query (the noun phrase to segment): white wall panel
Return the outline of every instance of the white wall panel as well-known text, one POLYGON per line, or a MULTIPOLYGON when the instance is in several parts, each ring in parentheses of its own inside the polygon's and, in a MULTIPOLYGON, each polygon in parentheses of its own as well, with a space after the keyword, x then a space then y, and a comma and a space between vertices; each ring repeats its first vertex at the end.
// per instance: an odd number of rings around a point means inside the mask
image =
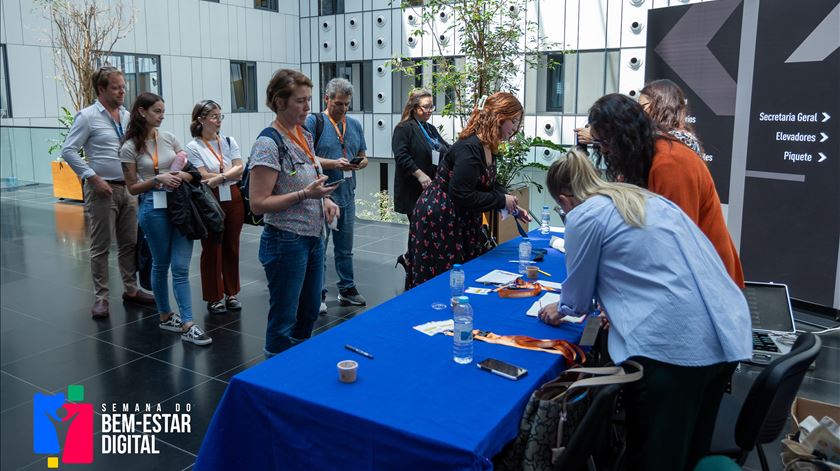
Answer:
MULTIPOLYGON (((455 142, 454 135, 453 118, 441 116, 442 115, 435 114, 430 119, 431 124, 438 129, 443 139, 451 144, 455 142)), ((397 120, 392 123, 395 127, 399 121, 398 117, 397 120)))
POLYGON ((364 9, 363 0, 345 0, 345 13, 359 12, 364 9))
POLYGON ((346 60, 361 60, 364 56, 365 44, 364 27, 361 13, 351 13, 345 15, 344 25, 344 48, 346 60))
POLYGON ((378 10, 387 9, 391 8, 392 4, 392 0, 372 0, 371 5, 371 9, 374 10, 378 10))
MULTIPOLYGON (((165 0, 146 0, 144 7, 139 13, 148 17, 157 18, 153 21, 148 21, 146 25, 147 31, 147 47, 151 54, 155 54, 166 55, 170 54, 170 45, 168 29, 168 21, 162 21, 157 17, 157 13, 165 10, 167 3, 165 0)), ((224 16, 221 31, 227 31, 229 24, 224 16)), ((177 8, 173 7, 172 8, 177 11, 177 8)))
POLYGON ((298 2, 291 0, 291 1, 288 0, 284 1, 279 1, 278 4, 280 14, 293 16, 298 17, 300 11, 298 2))
POLYGON ((320 64, 314 63, 311 67, 311 73, 309 76, 313 83, 312 94, 312 100, 310 104, 312 112, 322 111, 324 90, 321 90, 320 85, 320 64))
POLYGON ((391 134, 392 128, 391 123, 392 119, 390 114, 373 114, 373 156, 381 158, 391 158, 391 134))
POLYGON ((635 8, 631 6, 627 6, 626 0, 608 0, 607 15, 606 48, 617 48, 621 46, 621 41, 622 29, 621 31, 622 12, 624 8, 635 8))
POLYGON ((454 22, 453 17, 453 8, 445 6, 439 10, 434 12, 434 18, 433 31, 429 34, 423 35, 423 55, 428 56, 441 54, 446 55, 455 55, 455 49, 454 30, 448 30, 454 22))
MULTIPOLYGON (((155 19, 149 20, 155 16, 150 17, 143 14, 145 5, 145 0, 134 0, 133 7, 136 12, 136 21, 132 32, 134 36, 135 47, 134 47, 133 51, 139 53, 149 53, 147 35, 148 37, 148 24, 155 21, 155 19)), ((127 7, 133 4, 126 2, 127 7)))
MULTIPOLYGON (((566 0, 564 40, 567 49, 579 49, 578 43, 579 39, 578 21, 579 11, 579 2, 572 0, 566 0)), ((555 21, 553 17, 547 19, 549 25, 553 25, 555 21)), ((546 20, 544 16, 544 21, 546 20)))
MULTIPOLYGON (((57 72, 55 68, 54 55, 50 48, 37 48, 40 53, 41 69, 41 75, 33 78, 35 82, 41 82, 43 90, 43 98, 42 102, 45 109, 38 116, 52 116, 58 114, 59 107, 57 99, 56 86, 58 81, 56 80, 57 72)), ((50 120, 52 123, 50 127, 57 125, 55 121, 50 120)), ((39 100, 32 100, 37 102, 39 100)), ((13 106, 13 112, 15 111, 13 106)))
MULTIPOLYGON (((575 144, 575 134, 574 130, 577 126, 577 121, 578 117, 574 116, 563 116, 561 122, 562 129, 559 135, 559 144, 566 146, 571 146, 575 144)), ((551 140, 558 142, 555 138, 551 140)))
MULTIPOLYGON (((216 60, 216 66, 215 73, 218 77, 219 87, 217 98, 212 98, 221 105, 223 110, 226 114, 226 116, 230 116, 229 110, 231 110, 230 70, 229 61, 225 59, 216 60)), ((257 100, 262 99, 259 95, 260 89, 258 88, 258 95, 257 100)))
MULTIPOLYGON (((39 46, 49 44, 48 36, 51 31, 51 24, 44 16, 40 8, 36 7, 32 1, 28 0, 13 0, 13 3, 18 3, 18 5, 10 5, 10 15, 17 9, 21 36, 21 42, 26 45, 39 46)), ((14 21, 16 17, 9 17, 6 21, 14 21)), ((4 4, 8 0, 3 0, 4 4)))
POLYGON ((310 23, 310 39, 311 43, 310 50, 310 57, 313 62, 319 61, 321 56, 320 33, 320 29, 319 22, 317 17, 313 17, 309 19, 310 23))
POLYGON ((259 62, 256 64, 257 72, 257 95, 256 99, 258 107, 257 108, 258 112, 265 113, 272 111, 265 105, 265 93, 266 87, 272 75, 278 68, 271 63, 263 62, 259 62))
POLYGON ((299 44, 303 43, 306 37, 301 33, 301 29, 302 24, 296 16, 286 16, 286 27, 287 31, 286 36, 286 55, 283 62, 298 64, 301 62, 299 44))
POLYGON ((231 57, 231 50, 236 47, 231 44, 239 41, 230 39, 234 38, 238 38, 238 36, 219 34, 220 31, 224 31, 228 23, 228 17, 235 8, 224 5, 209 3, 208 11, 210 15, 210 23, 215 34, 211 34, 211 43, 212 45, 211 52, 214 57, 227 58, 231 57))
POLYGON ((373 155, 373 147, 374 143, 373 136, 373 115, 368 113, 363 115, 361 121, 362 121, 363 129, 365 140, 367 147, 366 155, 371 156, 373 155))
POLYGON ((288 31, 285 22, 285 15, 273 15, 264 17, 264 30, 268 35, 268 40, 265 45, 264 49, 265 53, 264 58, 269 61, 274 62, 281 62, 285 60, 287 46, 286 42, 288 35, 288 31))
MULTIPOLYGON (((373 42, 372 57, 375 59, 385 59, 389 58, 394 54, 401 54, 401 49, 392 50, 391 45, 392 41, 391 24, 391 14, 388 9, 383 11, 374 11, 372 15, 373 21, 373 31, 372 38, 373 42)), ((396 14, 399 19, 398 10, 396 14)), ((398 41, 396 44, 399 45, 398 41)))
MULTIPOLYGON (((421 35, 414 35, 411 33, 422 25, 421 12, 422 8, 407 8, 401 14, 402 19, 401 23, 402 27, 401 41, 403 54, 410 57, 423 57, 423 47, 422 43, 426 40, 421 35)), ((396 16, 393 25, 397 25, 396 16)), ((395 39, 394 44, 398 44, 395 39)))
POLYGON ((0 42, 7 43, 18 44, 22 42, 22 24, 19 20, 20 16, 20 3, 16 0, 3 0, 0 4, 0 26, 2 30, 0 33, 0 42))
POLYGON ((398 55, 408 55, 408 47, 404 44, 403 21, 402 13, 399 9, 395 9, 391 11, 391 19, 390 23, 391 33, 391 44, 389 56, 398 55))
POLYGON ((318 18, 319 38, 318 46, 321 62, 331 62, 336 61, 336 16, 323 16, 318 18))
POLYGON ((318 8, 319 0, 310 0, 310 4, 309 8, 310 16, 315 17, 319 16, 319 10, 318 8))
POLYGON ((578 48, 582 50, 589 49, 603 49, 606 45, 606 38, 608 11, 608 0, 588 0, 580 3, 579 26, 579 39, 578 48))
POLYGON ((44 104, 40 98, 44 92, 41 78, 44 74, 42 69, 40 48, 35 46, 7 45, 7 57, 10 65, 8 69, 9 86, 12 91, 11 101, 14 118, 27 118, 44 116, 44 104))
POLYGON ((373 23, 373 16, 371 12, 367 11, 362 14, 362 25, 363 45, 362 43, 363 51, 363 58, 367 60, 371 59, 373 56, 374 43, 375 37, 373 33, 374 28, 373 23))
POLYGON ((201 58, 190 58, 191 65, 192 77, 190 89, 188 94, 184 96, 184 100, 182 100, 177 108, 168 107, 168 113, 191 113, 192 108, 195 103, 205 98, 204 94, 205 90, 204 83, 210 79, 205 76, 204 63, 205 60, 201 58))
MULTIPOLYGON (((300 33, 299 37, 300 47, 300 62, 307 62, 314 59, 311 58, 310 23, 309 19, 302 19, 299 21, 300 25, 300 33)), ((294 45, 296 41, 292 41, 294 45)))
POLYGON ((536 120, 536 135, 544 139, 556 142, 560 142, 560 138, 563 126, 562 117, 558 115, 548 115, 546 116, 538 116, 536 120))
POLYGON ((539 26, 540 36, 544 38, 548 42, 558 43, 561 49, 565 41, 565 30, 566 0, 540 0, 538 13, 539 19, 539 26))
POLYGON ((335 15, 335 39, 336 61, 344 61, 346 56, 347 42, 345 30, 345 21, 346 23, 345 15, 335 15))
POLYGON ((174 91, 173 86, 173 78, 174 72, 172 56, 164 55, 161 56, 160 67, 161 71, 160 78, 160 83, 162 87, 162 96, 165 102, 171 104, 173 100, 174 91))
MULTIPOLYGON (((192 90, 195 85, 193 78, 192 60, 188 57, 176 56, 171 58, 171 68, 168 72, 171 77, 170 99, 167 103, 167 108, 173 112, 180 110, 188 109, 192 104, 192 90)), ((167 75, 167 70, 163 70, 164 75, 167 75)))
POLYGON ((373 60, 373 113, 386 113, 391 111, 391 103, 392 83, 391 68, 380 60, 373 60), (380 100, 380 93, 383 98, 380 100))
MULTIPOLYGON (((263 34, 262 26, 262 12, 252 9, 245 9, 245 36, 256 38, 263 38, 267 36, 263 34)), ((263 56, 263 48, 264 40, 252 40, 248 41, 244 41, 246 44, 246 55, 239 59, 243 59, 246 57, 250 60, 262 60, 263 56)))
MULTIPOLYGON (((194 27, 186 26, 197 24, 199 16, 199 2, 193 2, 187 1, 178 3, 180 19, 174 26, 180 33, 180 54, 187 56, 199 56, 202 54, 200 40, 200 36, 194 27)), ((168 2, 168 9, 172 5, 168 2)), ((169 27, 173 27, 171 23, 169 27)))
POLYGON ((650 2, 646 1, 642 6, 634 7, 625 5, 623 10, 621 44, 622 47, 644 47, 646 41, 647 27, 647 12, 650 7, 650 2))
MULTIPOLYGON (((645 48, 637 48, 635 49, 622 49, 620 55, 619 92, 628 95, 633 91, 638 92, 644 85, 644 65, 635 70, 629 66, 630 60, 633 58, 644 59, 645 55, 645 48)), ((638 95, 632 95, 635 99, 638 95)))
POLYGON ((311 16, 310 9, 310 0, 299 0, 300 16, 301 18, 311 16))
MULTIPOLYGON (((218 59, 206 59, 202 59, 203 87, 203 91, 202 95, 196 102, 201 99, 211 99, 222 104, 221 95, 222 97, 223 85, 222 78, 220 74, 220 65, 222 61, 218 59)), ((229 86, 229 81, 225 85, 229 86)), ((223 109, 230 109, 226 108, 223 105, 223 109)))

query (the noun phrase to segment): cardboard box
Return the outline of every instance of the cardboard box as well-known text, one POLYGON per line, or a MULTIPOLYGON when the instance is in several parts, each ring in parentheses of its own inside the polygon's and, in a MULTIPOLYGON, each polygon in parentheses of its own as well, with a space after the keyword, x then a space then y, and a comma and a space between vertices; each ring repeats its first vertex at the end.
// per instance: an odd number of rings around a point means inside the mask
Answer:
POLYGON ((797 396, 791 406, 791 416, 793 420, 792 429, 791 433, 796 434, 799 430, 799 423, 809 416, 813 416, 818 421, 826 416, 830 417, 836 422, 840 424, 840 405, 832 404, 808 399, 797 396))

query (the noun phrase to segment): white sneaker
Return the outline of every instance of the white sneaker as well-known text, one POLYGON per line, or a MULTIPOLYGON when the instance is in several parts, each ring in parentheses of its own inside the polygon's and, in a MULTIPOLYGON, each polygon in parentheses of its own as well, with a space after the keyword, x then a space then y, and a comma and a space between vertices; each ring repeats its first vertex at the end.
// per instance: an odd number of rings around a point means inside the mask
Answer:
POLYGON ((193 324, 188 330, 181 335, 182 340, 193 343, 200 346, 207 345, 212 343, 212 339, 197 325, 193 324))
POLYGON ((328 310, 328 307, 325 302, 321 302, 319 312, 320 315, 326 314, 328 310))
POLYGON ((173 332, 182 332, 182 322, 180 318, 176 313, 172 313, 169 318, 165 321, 159 321, 159 328, 165 330, 173 332))

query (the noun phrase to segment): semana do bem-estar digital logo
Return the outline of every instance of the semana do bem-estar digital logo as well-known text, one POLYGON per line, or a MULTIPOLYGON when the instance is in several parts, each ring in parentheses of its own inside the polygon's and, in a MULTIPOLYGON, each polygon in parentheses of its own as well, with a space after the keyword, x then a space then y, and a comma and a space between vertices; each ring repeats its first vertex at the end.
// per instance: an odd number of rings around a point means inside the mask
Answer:
MULTIPOLYGON (((47 468, 58 468, 60 464, 91 464, 94 460, 94 409, 92 404, 84 402, 85 389, 83 385, 69 385, 66 393, 49 394, 35 393, 33 400, 33 453, 47 456, 47 468)), ((129 455, 158 454, 157 434, 178 434, 191 433, 191 403, 172 403, 167 405, 166 411, 160 403, 115 403, 102 403, 98 414, 100 418, 100 454, 105 455, 129 455)))
POLYGON ((47 468, 58 468, 59 462, 67 464, 89 464, 93 462, 93 406, 89 403, 84 403, 84 385, 70 385, 67 389, 67 395, 60 393, 53 395, 38 393, 34 394, 33 413, 33 451, 37 454, 47 455, 47 468))

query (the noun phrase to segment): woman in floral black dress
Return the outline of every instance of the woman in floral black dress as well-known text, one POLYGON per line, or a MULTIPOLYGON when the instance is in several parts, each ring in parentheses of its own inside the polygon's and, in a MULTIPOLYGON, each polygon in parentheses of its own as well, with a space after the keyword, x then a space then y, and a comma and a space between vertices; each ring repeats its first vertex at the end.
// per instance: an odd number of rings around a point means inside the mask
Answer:
POLYGON ((441 162, 434 180, 423 192, 417 201, 411 220, 408 259, 408 287, 414 287, 450 269, 453 264, 466 262, 484 253, 480 237, 482 212, 505 209, 526 221, 531 221, 526 211, 519 207, 516 197, 507 194, 504 188, 496 182, 496 157, 500 142, 510 139, 519 129, 523 115, 522 104, 511 93, 499 92, 487 98, 484 105, 474 110, 466 127, 441 162))

